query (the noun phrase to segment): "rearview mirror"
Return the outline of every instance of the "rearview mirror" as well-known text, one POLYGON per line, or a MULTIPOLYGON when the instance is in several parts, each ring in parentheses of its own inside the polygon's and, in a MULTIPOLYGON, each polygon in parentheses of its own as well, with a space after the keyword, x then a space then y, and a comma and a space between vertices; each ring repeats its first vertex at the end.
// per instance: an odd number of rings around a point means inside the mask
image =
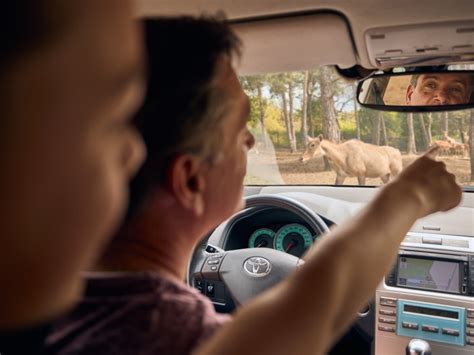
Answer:
POLYGON ((376 74, 359 82, 357 93, 358 102, 363 106, 381 110, 414 112, 454 110, 474 107, 474 71, 433 71, 406 73, 376 74))

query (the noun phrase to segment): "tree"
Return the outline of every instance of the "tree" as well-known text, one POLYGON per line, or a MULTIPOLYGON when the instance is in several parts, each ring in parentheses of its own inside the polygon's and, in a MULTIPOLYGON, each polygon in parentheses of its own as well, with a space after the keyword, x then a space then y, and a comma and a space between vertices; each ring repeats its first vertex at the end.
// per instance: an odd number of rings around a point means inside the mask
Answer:
POLYGON ((407 152, 409 154, 415 154, 416 152, 416 145, 414 132, 413 117, 413 113, 408 113, 407 117, 408 133, 407 152))
POLYGON ((340 131, 338 126, 336 113, 333 96, 334 96, 332 79, 331 78, 331 70, 328 66, 324 66, 320 68, 320 81, 323 117, 323 135, 328 139, 335 142, 340 142, 340 131))
POLYGON ((294 118, 294 83, 293 81, 294 77, 290 76, 287 83, 288 97, 288 124, 289 132, 288 132, 290 144, 290 148, 292 153, 296 152, 297 148, 296 144, 296 140, 294 118))
POLYGON ((352 84, 353 100, 354 110, 354 114, 356 126, 356 137, 359 141, 361 139, 360 128, 360 124, 358 112, 357 92, 357 86, 355 82, 353 83, 352 84))
POLYGON ((385 121, 385 117, 382 111, 381 112, 381 126, 382 134, 384 145, 389 145, 388 139, 386 126, 385 121))
POLYGON ((425 151, 431 144, 431 140, 426 127, 425 124, 424 118, 422 113, 421 113, 417 116, 419 117, 419 121, 421 133, 422 138, 425 151))
POLYGON ((263 96, 263 88, 265 84, 265 77, 262 75, 256 75, 247 77, 241 79, 242 86, 246 90, 247 94, 254 96, 256 93, 257 103, 257 109, 260 126, 260 130, 261 138, 265 148, 267 143, 265 138, 266 134, 265 121, 265 112, 267 103, 263 96))
POLYGON ((449 134, 449 114, 447 111, 443 113, 443 120, 444 130, 448 136, 449 134))
POLYGON ((433 116, 431 112, 429 113, 428 114, 428 122, 427 131, 429 144, 431 145, 433 141, 432 134, 432 132, 433 116))
POLYGON ((292 152, 296 152, 296 142, 294 130, 293 119, 293 111, 292 113, 293 100, 292 93, 289 97, 287 95, 292 92, 293 88, 289 84, 290 78, 290 74, 277 74, 269 77, 268 83, 271 93, 279 100, 281 107, 281 114, 284 121, 289 144, 292 152))
POLYGON ((378 111, 376 115, 373 118, 372 137, 372 144, 376 145, 380 145, 380 138, 381 120, 381 116, 383 115, 382 111, 378 111))
POLYGON ((301 141, 305 143, 308 132, 308 99, 309 75, 309 71, 305 71, 304 75, 303 86, 302 108, 301 130, 300 131, 301 137, 301 141))

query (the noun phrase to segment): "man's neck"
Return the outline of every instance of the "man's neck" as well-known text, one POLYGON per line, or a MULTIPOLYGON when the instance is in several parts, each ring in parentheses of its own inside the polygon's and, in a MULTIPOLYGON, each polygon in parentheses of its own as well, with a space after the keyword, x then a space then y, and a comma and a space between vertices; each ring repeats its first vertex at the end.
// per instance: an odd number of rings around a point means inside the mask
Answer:
POLYGON ((95 271, 155 271, 180 281, 185 279, 189 259, 197 242, 201 238, 200 232, 193 231, 185 221, 189 220, 186 215, 180 217, 170 209, 157 209, 155 205, 150 212, 142 214, 129 223, 111 243, 96 267, 95 271), (160 213, 152 212, 160 210, 160 213))

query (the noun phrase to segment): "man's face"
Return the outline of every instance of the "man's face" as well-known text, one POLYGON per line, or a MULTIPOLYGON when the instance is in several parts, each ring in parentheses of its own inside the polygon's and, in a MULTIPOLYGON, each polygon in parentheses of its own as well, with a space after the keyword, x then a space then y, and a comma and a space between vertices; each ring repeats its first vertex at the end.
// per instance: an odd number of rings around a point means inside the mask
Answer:
POLYGON ((220 132, 222 137, 217 153, 217 163, 211 166, 207 178, 206 204, 209 208, 204 213, 209 215, 214 225, 221 222, 243 207, 243 182, 246 172, 248 150, 252 148, 255 142, 253 136, 247 128, 250 106, 248 98, 242 89, 238 79, 227 58, 223 58, 219 61, 217 71, 218 87, 222 89, 228 103, 227 116, 223 120, 223 126, 220 132))
POLYGON ((24 266, 27 275, 33 273, 35 264, 43 263, 45 255, 55 255, 57 265, 63 265, 64 270, 54 270, 57 277, 62 271, 68 276, 71 270, 87 267, 116 227, 126 204, 128 181, 144 157, 144 147, 141 139, 129 123, 129 119, 141 102, 144 90, 141 34, 138 25, 132 21, 131 4, 125 1, 105 0, 69 1, 73 15, 59 39, 18 61, 8 73, 8 119, 5 136, 0 144, 2 153, 0 185, 2 200, 0 211, 5 243, 19 250, 17 263, 24 266), (18 234, 26 240, 17 240, 18 234))
POLYGON ((470 88, 470 74, 434 74, 423 74, 418 76, 416 86, 410 85, 408 86, 406 96, 406 104, 413 106, 422 105, 449 105, 464 104, 468 103, 471 91, 470 88))

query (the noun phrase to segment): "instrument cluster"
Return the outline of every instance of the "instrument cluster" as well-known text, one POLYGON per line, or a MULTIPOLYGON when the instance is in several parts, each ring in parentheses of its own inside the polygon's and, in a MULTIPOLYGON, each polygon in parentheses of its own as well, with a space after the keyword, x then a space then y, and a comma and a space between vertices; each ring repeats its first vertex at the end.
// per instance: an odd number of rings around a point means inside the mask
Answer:
POLYGON ((276 230, 269 228, 259 228, 253 231, 249 238, 248 243, 248 248, 271 248, 294 255, 301 258, 312 245, 317 236, 313 236, 309 229, 303 225, 298 223, 289 223, 291 224, 286 224, 276 230))

